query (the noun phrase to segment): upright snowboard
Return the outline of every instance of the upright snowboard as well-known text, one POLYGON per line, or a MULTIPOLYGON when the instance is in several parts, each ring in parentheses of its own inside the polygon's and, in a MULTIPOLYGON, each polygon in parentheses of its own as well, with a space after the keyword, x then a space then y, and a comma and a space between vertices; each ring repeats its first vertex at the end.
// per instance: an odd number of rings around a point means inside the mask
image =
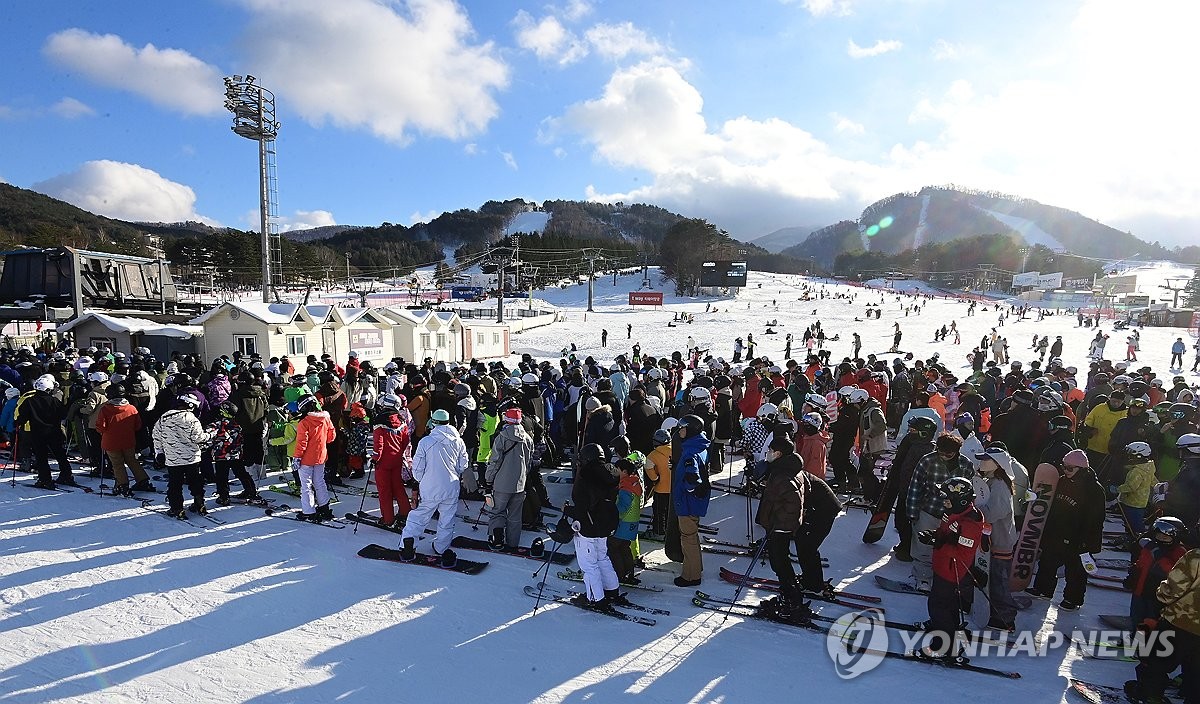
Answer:
POLYGON ((1044 463, 1037 466, 1029 489, 1036 497, 1028 503, 1024 522, 1014 550, 1010 589, 1014 593, 1022 592, 1027 588, 1031 580, 1038 557, 1040 545, 1059 479, 1058 469, 1052 465, 1044 463))

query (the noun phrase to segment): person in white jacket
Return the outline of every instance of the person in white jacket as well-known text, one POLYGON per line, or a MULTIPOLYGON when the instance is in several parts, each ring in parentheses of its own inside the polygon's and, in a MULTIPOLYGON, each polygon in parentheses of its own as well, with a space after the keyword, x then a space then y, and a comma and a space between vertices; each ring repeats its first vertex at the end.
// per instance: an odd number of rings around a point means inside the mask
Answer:
POLYGON ((183 484, 187 482, 193 501, 191 511, 202 515, 207 513, 204 502, 204 480, 200 471, 201 453, 203 448, 212 442, 215 433, 205 430, 196 414, 200 406, 200 398, 188 392, 178 398, 175 407, 165 412, 154 425, 152 436, 156 462, 165 466, 168 474, 168 486, 167 493, 170 515, 186 520, 187 514, 183 506, 183 484))
POLYGON ((401 560, 410 561, 416 558, 415 539, 421 535, 435 510, 439 515, 436 535, 433 541, 434 552, 441 555, 442 567, 454 567, 456 556, 449 546, 454 536, 456 512, 460 495, 460 482, 465 475, 468 482, 468 489, 473 491, 474 473, 466 471, 469 465, 467 452, 464 442, 450 422, 450 415, 443 409, 437 409, 430 417, 431 430, 420 442, 413 457, 412 472, 414 478, 419 484, 420 504, 409 513, 402 535, 401 560))

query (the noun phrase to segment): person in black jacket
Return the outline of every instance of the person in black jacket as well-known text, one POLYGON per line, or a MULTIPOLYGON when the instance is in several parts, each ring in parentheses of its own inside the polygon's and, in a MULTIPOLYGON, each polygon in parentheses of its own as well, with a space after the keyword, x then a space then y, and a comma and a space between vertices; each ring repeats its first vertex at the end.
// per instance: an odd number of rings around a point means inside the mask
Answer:
POLYGON ((806 471, 800 473, 804 483, 805 502, 803 518, 795 537, 798 561, 802 570, 801 587, 806 592, 828 596, 832 595, 833 586, 824 579, 823 567, 820 549, 834 522, 844 507, 833 490, 823 479, 806 471))
MULTIPOLYGON (((1071 419, 1063 414, 1052 418, 1048 422, 1048 428, 1050 432, 1049 443, 1042 451, 1039 458, 1039 464, 1050 464, 1061 469, 1063 457, 1076 448, 1073 435, 1071 419)), ((1037 467, 1026 467, 1032 471, 1037 467)))
POLYGON ((1099 477, 1104 487, 1116 487, 1124 482, 1125 468, 1119 458, 1123 458, 1125 446, 1133 442, 1149 442, 1152 438, 1153 429, 1145 400, 1139 397, 1130 399, 1127 405, 1127 415, 1117 421, 1110 435, 1109 446, 1109 461, 1099 477))
POLYGON ((1057 587, 1059 567, 1066 567, 1066 584, 1059 610, 1076 611, 1084 602, 1088 574, 1081 563, 1081 554, 1100 552, 1106 498, 1104 490, 1089 466, 1086 452, 1076 449, 1064 456, 1059 479, 1047 519, 1041 543, 1041 553, 1033 586, 1025 591, 1036 598, 1051 599, 1057 587))
POLYGON ((850 452, 859 431, 861 406, 844 401, 838 411, 838 417, 829 427, 832 438, 828 458, 834 473, 834 483, 839 489, 853 493, 860 491, 858 479, 850 460, 850 452))
POLYGON ((661 426, 662 416, 648 401, 644 389, 638 388, 630 391, 625 415, 626 419, 626 434, 633 449, 648 455, 654 448, 652 439, 654 432, 661 426))
POLYGON ((934 436, 938 427, 932 419, 918 416, 909 421, 909 430, 904 436, 897 447, 891 467, 884 482, 873 512, 878 513, 890 506, 894 524, 901 540, 893 550, 897 559, 903 562, 911 562, 912 525, 908 520, 903 508, 907 497, 908 488, 917 462, 926 455, 935 451, 934 436))
POLYGON ((766 455, 768 469, 763 492, 754 521, 766 530, 766 548, 769 562, 780 584, 780 597, 763 600, 760 606, 769 616, 785 620, 806 619, 810 614, 803 602, 790 554, 792 542, 798 543, 804 514, 805 490, 804 465, 790 438, 779 436, 770 443, 766 455))
POLYGON ((28 430, 25 436, 29 441, 34 459, 34 468, 39 477, 34 486, 39 488, 54 489, 56 484, 51 475, 48 459, 52 454, 60 467, 57 483, 76 487, 70 463, 66 455, 62 424, 66 417, 66 407, 60 399, 52 393, 56 383, 52 375, 44 374, 33 380, 34 393, 22 402, 18 408, 17 425, 28 430))
POLYGON ((616 471, 605 459, 606 449, 598 444, 587 444, 580 450, 579 469, 572 488, 572 505, 564 507, 564 514, 570 518, 575 532, 573 542, 586 591, 573 599, 580 605, 591 608, 608 608, 620 598, 618 578, 607 552, 607 539, 617 528, 619 517, 616 503, 619 483, 616 471))

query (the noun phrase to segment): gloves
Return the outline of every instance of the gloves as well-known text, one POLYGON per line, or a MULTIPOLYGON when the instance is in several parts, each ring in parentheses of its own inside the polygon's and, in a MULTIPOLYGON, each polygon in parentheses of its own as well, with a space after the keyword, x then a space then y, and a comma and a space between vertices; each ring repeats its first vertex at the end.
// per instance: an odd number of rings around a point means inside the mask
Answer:
POLYGON ((165 468, 166 464, 166 459, 164 453, 159 453, 155 455, 154 462, 154 466, 159 469, 165 468))
POLYGON ((917 537, 920 543, 931 546, 935 544, 936 538, 936 529, 930 529, 918 532, 917 537))
POLYGON ((301 464, 301 459, 297 457, 292 459, 291 466, 292 471, 297 472, 300 470, 301 464))
POLYGON ((986 589, 989 579, 989 574, 978 565, 972 565, 970 569, 970 573, 976 585, 982 589, 986 589))
POLYGON ((577 520, 573 520, 569 523, 571 527, 574 532, 579 533, 581 529, 581 523, 577 520))

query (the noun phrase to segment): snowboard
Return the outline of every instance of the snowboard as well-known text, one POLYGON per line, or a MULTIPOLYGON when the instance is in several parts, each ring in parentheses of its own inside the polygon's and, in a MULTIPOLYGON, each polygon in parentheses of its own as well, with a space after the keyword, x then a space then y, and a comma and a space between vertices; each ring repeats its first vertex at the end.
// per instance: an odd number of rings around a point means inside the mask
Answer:
POLYGON ((888 591, 925 596, 929 595, 930 591, 920 589, 906 582, 891 579, 877 575, 874 578, 877 586, 888 591))
POLYGON ((566 565, 571 563, 575 556, 571 553, 564 553, 560 552, 554 553, 548 549, 542 557, 535 557, 529 554, 529 547, 521 546, 514 549, 494 550, 488 541, 462 536, 456 536, 451 543, 451 547, 455 548, 482 551, 515 556, 542 562, 549 560, 557 565, 566 565))
POLYGON ((454 567, 448 568, 441 566, 441 558, 437 556, 418 553, 412 562, 406 562, 400 559, 400 554, 398 550, 389 549, 375 544, 364 546, 357 554, 361 557, 397 563, 424 566, 471 575, 479 574, 489 563, 458 559, 454 567))
POLYGON ((1041 540, 1057 486, 1059 477, 1058 468, 1044 462, 1036 468, 1030 489, 1036 497, 1029 502, 1020 534, 1014 550, 1010 588, 1013 593, 1024 591, 1031 581, 1038 555, 1041 540))

